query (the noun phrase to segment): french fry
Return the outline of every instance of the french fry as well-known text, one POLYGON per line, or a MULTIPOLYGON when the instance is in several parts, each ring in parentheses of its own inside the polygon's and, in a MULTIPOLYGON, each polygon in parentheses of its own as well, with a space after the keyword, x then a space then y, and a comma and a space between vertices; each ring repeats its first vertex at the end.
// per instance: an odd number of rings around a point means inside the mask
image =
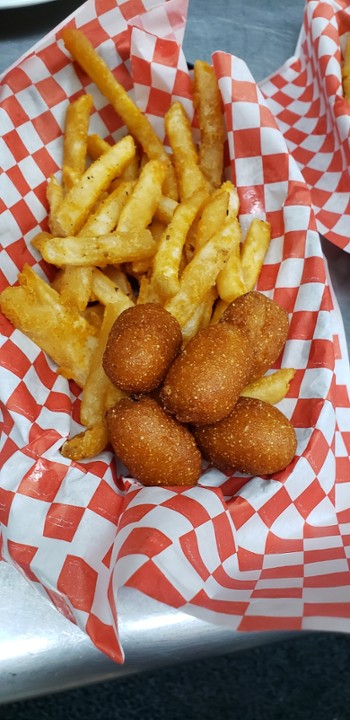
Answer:
POLYGON ((63 199, 63 188, 54 175, 51 175, 48 181, 46 191, 46 195, 49 205, 49 226, 54 222, 54 218, 58 211, 60 205, 63 199))
POLYGON ((110 149, 111 145, 99 135, 97 133, 93 133, 88 135, 87 140, 87 153, 92 160, 96 160, 103 154, 110 149))
POLYGON ((241 258, 241 263, 244 283, 246 288, 246 292, 250 292, 254 288, 261 270, 271 239, 270 227, 269 223, 258 219, 253 220, 249 228, 244 242, 242 247, 241 258))
POLYGON ((213 286, 208 292, 201 304, 198 305, 187 322, 182 328, 183 343, 186 344, 201 328, 205 327, 209 324, 213 308, 213 304, 217 296, 216 290, 213 286))
POLYGON ((233 218, 232 222, 234 229, 234 242, 231 254, 227 262, 224 267, 220 272, 217 278, 217 287, 220 298, 229 303, 239 296, 246 292, 246 287, 243 276, 243 272, 241 264, 240 254, 241 238, 241 229, 237 218, 233 218))
POLYGON ((208 291, 215 285, 217 276, 224 266, 232 250, 232 246, 235 241, 235 219, 229 219, 221 229, 209 239, 207 243, 196 253, 191 261, 185 268, 181 276, 179 292, 165 304, 165 308, 176 317, 181 327, 185 325, 198 305, 203 301, 208 291))
POLYGON ((74 461, 79 461, 93 457, 102 452, 106 447, 109 441, 106 422, 103 420, 72 438, 66 441, 61 448, 61 453, 63 457, 70 459, 74 461))
POLYGON ((294 377, 296 372, 294 369, 286 368, 282 368, 269 375, 263 377, 246 386, 241 393, 242 396, 255 398, 271 404, 275 404, 281 401, 289 392, 290 383, 294 377))
POLYGON ((225 189, 221 188, 211 195, 210 195, 203 209, 196 228, 195 237, 195 249, 196 253, 200 249, 225 221, 228 213, 229 197, 229 193, 225 189))
POLYGON ((167 194, 177 199, 174 195, 174 174, 172 165, 162 143, 157 136, 148 119, 133 102, 124 88, 118 82, 104 61, 94 49, 90 42, 80 30, 70 27, 62 29, 62 37, 66 47, 74 58, 94 82, 100 91, 107 99, 128 128, 129 131, 141 146, 149 159, 161 159, 166 163, 168 176, 167 183, 167 194))
MULTIPOLYGON (((102 359, 109 334, 113 324, 122 311, 132 306, 130 299, 119 290, 114 299, 114 302, 106 306, 98 339, 98 345, 92 357, 91 361, 89 374, 83 390, 80 413, 80 417, 82 424, 88 427, 92 427, 104 419, 106 408, 106 398, 107 392, 112 384, 102 368, 102 359)), ((120 398, 125 395, 115 387, 114 396, 120 398)))
POLYGON ((90 299, 92 287, 92 267, 74 267, 70 266, 64 268, 61 278, 60 293, 62 302, 72 308, 75 308, 79 311, 84 311, 90 299))
POLYGON ((345 100, 350 104, 350 33, 349 33, 344 51, 344 55, 342 67, 342 76, 343 92, 345 100))
POLYGON ((58 366, 60 372, 64 377, 73 379, 82 388, 85 384, 88 374, 91 357, 97 343, 96 338, 96 329, 86 321, 83 316, 63 303, 58 293, 32 270, 29 266, 25 265, 19 276, 20 286, 9 287, 4 289, 0 296, 0 305, 3 312, 12 323, 39 346, 43 351, 47 353, 58 366))
POLYGON ((66 115, 63 145, 63 155, 62 182, 65 193, 80 179, 85 170, 87 149, 87 141, 89 121, 90 116, 93 106, 93 100, 91 94, 83 94, 75 101, 71 103, 68 107, 66 115))
POLYGON ((95 237, 77 237, 73 236, 45 238, 36 244, 38 248, 46 261, 59 267, 66 265, 79 266, 85 266, 95 265, 102 267, 111 264, 117 264, 152 257, 156 250, 156 244, 149 230, 144 230, 138 233, 116 233, 95 237))
POLYGON ((133 297, 133 291, 130 283, 124 271, 118 266, 109 265, 103 269, 104 274, 114 282, 116 286, 124 292, 132 301, 133 297))
POLYGON ((117 230, 121 232, 137 232, 146 228, 151 222, 162 195, 162 188, 166 174, 167 168, 162 160, 152 160, 147 162, 143 169, 131 195, 124 207, 120 215, 117 227, 117 230))
MULTIPOLYGON (((121 288, 110 278, 100 270, 97 268, 93 268, 92 273, 92 291, 95 298, 99 300, 103 305, 107 305, 115 303, 121 292, 125 294, 121 288)), ((130 294, 127 295, 130 301, 131 306, 133 303, 130 294)))
POLYGON ((188 198, 195 192, 199 190, 208 189, 208 184, 198 164, 198 155, 193 141, 191 128, 189 120, 183 107, 180 102, 174 102, 165 115, 165 128, 173 153, 173 160, 179 187, 179 192, 181 200, 188 198))
POLYGON ((158 295, 164 300, 174 296, 178 291, 180 286, 179 277, 179 271, 183 249, 188 231, 195 219, 207 197, 207 190, 200 190, 192 195, 191 197, 178 204, 171 221, 164 231, 157 249, 153 262, 152 286, 158 295))
POLYGON ((95 236, 107 234, 111 232, 116 228, 121 212, 131 195, 135 183, 124 181, 103 200, 98 205, 94 212, 89 215, 85 223, 78 233, 78 236, 95 236))
POLYGON ((208 63, 198 60, 194 64, 193 93, 194 104, 198 118, 201 136, 199 151, 199 165, 203 174, 214 189, 221 185, 223 172, 224 144, 224 129, 221 98, 215 71, 208 63))
POLYGON ((217 301, 213 310, 212 316, 210 322, 212 324, 214 324, 220 321, 223 314, 229 303, 228 303, 223 300, 219 298, 217 301))
POLYGON ((166 223, 166 224, 170 222, 173 216, 175 210, 178 204, 178 202, 169 197, 163 195, 160 199, 159 204, 155 212, 155 218, 161 222, 166 223))
POLYGON ((135 144, 133 138, 128 135, 115 144, 86 170, 78 183, 74 185, 65 196, 53 217, 50 216, 50 230, 54 235, 63 236, 74 234, 80 230, 87 218, 91 210, 99 198, 102 192, 107 190, 113 178, 120 174, 127 163, 135 152, 135 144))
MULTIPOLYGON (((171 197, 164 195, 160 197, 159 205, 155 211, 155 216, 160 222, 169 223, 172 218, 175 209, 178 203, 171 197)), ((123 181, 133 181, 137 179, 140 169, 137 154, 135 155, 126 166, 120 178, 111 183, 111 189, 114 190, 120 186, 123 181)), ((110 145, 97 134, 93 134, 88 136, 88 150, 92 159, 96 159, 109 149, 110 145)), ((147 161, 147 157, 144 162, 143 168, 147 161)))

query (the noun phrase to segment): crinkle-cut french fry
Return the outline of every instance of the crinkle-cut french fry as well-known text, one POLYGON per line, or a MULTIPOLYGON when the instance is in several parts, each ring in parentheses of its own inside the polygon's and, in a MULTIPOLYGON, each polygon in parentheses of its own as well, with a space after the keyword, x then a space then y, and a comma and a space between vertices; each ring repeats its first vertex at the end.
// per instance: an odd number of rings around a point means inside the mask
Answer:
POLYGON ((179 192, 181 200, 188 198, 196 191, 203 189, 208 189, 208 184, 198 164, 198 155, 193 141, 190 123, 186 113, 181 103, 176 101, 170 107, 165 116, 165 128, 173 153, 173 161, 178 182, 179 192))
POLYGON ((130 132, 142 147, 149 159, 162 159, 166 162, 168 178, 165 184, 168 188, 168 195, 173 192, 174 180, 174 169, 162 143, 158 137, 147 117, 141 111, 132 100, 124 88, 116 79, 102 58, 95 50, 85 35, 80 31, 71 27, 67 27, 62 30, 62 37, 66 47, 74 58, 94 82, 101 92, 108 100, 114 109, 124 122, 130 132))
POLYGON ((344 51, 344 55, 342 67, 342 76, 343 92, 345 100, 350 104, 350 33, 349 33, 344 51))
POLYGON ((71 267, 64 267, 60 282, 60 293, 62 302, 72 308, 76 308, 80 312, 85 309, 90 299, 92 288, 92 267, 71 267))
POLYGON ((118 266, 109 265, 103 269, 104 274, 114 282, 116 286, 120 289, 128 296, 133 300, 133 290, 125 272, 118 266))
POLYGON ((88 129, 90 116, 93 106, 93 97, 89 94, 83 94, 76 100, 70 103, 67 108, 63 142, 63 156, 62 179, 63 188, 66 193, 79 179, 83 175, 86 166, 87 144, 88 129))
POLYGON ((104 451, 108 444, 109 440, 106 422, 103 420, 68 440, 64 443, 61 449, 61 453, 63 457, 70 459, 74 461, 79 461, 93 457, 104 451))
POLYGON ((224 301, 219 298, 217 301, 213 310, 212 316, 210 322, 210 324, 214 324, 220 321, 224 312, 227 307, 229 303, 228 303, 224 301))
POLYGON ((180 288, 178 293, 165 304, 165 308, 176 317, 182 328, 189 319, 195 307, 201 303, 209 290, 215 285, 217 276, 225 264, 231 252, 235 239, 235 219, 228 219, 222 228, 220 228, 194 256, 190 263, 185 267, 180 280, 180 288))
MULTIPOLYGON (((132 306, 130 299, 119 290, 115 297, 115 301, 105 307, 103 319, 98 339, 98 345, 92 357, 89 374, 83 390, 80 412, 81 423, 89 428, 104 419, 106 408, 106 398, 107 392, 112 384, 104 371, 102 364, 102 360, 108 337, 111 330, 112 326, 119 315, 124 310, 132 306)), ((119 395, 123 398, 124 394, 120 391, 119 395)))
POLYGON ((220 188, 209 196, 207 201, 203 208, 201 215, 198 221, 195 236, 195 251, 197 252, 209 239, 225 221, 228 214, 229 197, 229 193, 226 189, 220 188))
POLYGON ((246 292, 253 290, 259 276, 264 259, 270 244, 271 237, 270 224, 265 221, 257 219, 252 221, 243 244, 241 254, 241 263, 243 275, 243 279, 246 287, 246 292))
POLYGON ((199 151, 199 165, 205 177, 214 188, 219 187, 222 181, 224 153, 224 128, 221 97, 215 72, 212 66, 198 59, 194 64, 193 89, 193 99, 198 118, 201 136, 199 151))
POLYGON ((87 153, 93 161, 100 157, 104 153, 110 149, 111 145, 99 135, 97 133, 93 133, 88 135, 87 142, 87 153))
POLYGON ((135 153, 135 144, 130 134, 114 145, 105 153, 89 166, 78 182, 66 194, 53 217, 50 216, 50 230, 54 235, 65 236, 78 232, 83 225, 92 209, 100 197, 101 193, 107 190, 112 180, 121 173, 126 164, 135 153))
POLYGON ((46 196, 48 201, 49 207, 49 227, 53 220, 60 206, 63 199, 63 188, 54 175, 51 175, 48 181, 46 191, 46 196))
POLYGON ((119 264, 153 256, 156 250, 156 243, 148 229, 135 233, 124 233, 120 232, 96 237, 77 237, 73 236, 44 239, 38 243, 38 248, 46 261, 59 267, 66 265, 81 266, 95 265, 102 267, 111 264, 119 264))
POLYGON ((152 160, 147 162, 142 171, 132 193, 124 207, 120 215, 116 230, 123 232, 137 232, 146 228, 151 222, 162 195, 162 188, 166 174, 167 167, 162 160, 152 160))
POLYGON ((74 379, 80 387, 84 387, 87 377, 92 353, 96 346, 96 330, 81 314, 65 305, 56 291, 33 271, 29 266, 25 265, 19 276, 20 286, 9 287, 4 289, 0 296, 0 305, 3 312, 16 328, 20 330, 32 340, 58 364, 59 370, 65 377, 74 379))
MULTIPOLYGON (((116 297, 118 298, 123 291, 117 284, 98 268, 93 268, 92 273, 92 289, 93 295, 98 301, 104 305, 107 305, 116 302, 116 297)), ((128 296, 132 305, 133 303, 129 293, 128 296)))
POLYGON ((219 295, 222 299, 229 303, 233 301, 237 297, 247 292, 243 276, 243 272, 241 264, 240 254, 241 244, 241 229, 237 218, 233 218, 232 223, 235 229, 234 238, 234 245, 230 256, 224 267, 220 272, 217 278, 217 287, 219 295))
POLYGON ((107 234, 113 231, 116 227, 122 210, 131 195, 134 186, 134 182, 130 182, 123 181, 118 187, 99 203, 95 211, 90 214, 85 223, 78 233, 78 236, 95 236, 107 234))
POLYGON ((212 287, 207 293, 203 301, 197 306, 187 322, 182 328, 183 343, 186 344, 201 328, 205 327, 209 324, 212 314, 213 304, 217 296, 217 292, 215 287, 212 287))
POLYGON ((275 404, 281 401, 289 392, 290 383, 294 377, 296 370, 289 368, 282 368, 253 382, 244 388, 241 393, 242 396, 255 398, 271 404, 275 404))
POLYGON ((156 253, 153 260, 153 270, 151 282, 157 294, 165 301, 175 295, 179 290, 180 285, 179 276, 179 271, 183 249, 189 229, 207 198, 207 190, 200 190, 187 199, 178 204, 171 221, 167 226, 162 236, 156 253))
POLYGON ((171 220, 178 203, 173 199, 164 195, 160 199, 159 204, 155 212, 155 218, 159 221, 168 224, 171 220))

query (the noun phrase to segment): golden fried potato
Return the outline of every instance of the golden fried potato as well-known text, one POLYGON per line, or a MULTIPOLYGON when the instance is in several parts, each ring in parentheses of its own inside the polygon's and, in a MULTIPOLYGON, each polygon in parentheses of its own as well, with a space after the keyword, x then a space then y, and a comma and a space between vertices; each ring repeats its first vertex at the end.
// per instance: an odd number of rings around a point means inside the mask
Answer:
POLYGON ((128 398, 120 400, 118 404, 109 410, 107 414, 107 426, 111 443, 117 456, 127 468, 131 475, 145 485, 196 485, 201 473, 201 456, 193 437, 187 428, 181 425, 168 415, 164 411, 156 401, 148 397, 143 397, 138 402, 128 398))
POLYGON ((270 368, 281 353, 288 336, 289 324, 287 312, 279 305, 262 294, 255 291, 251 291, 237 298, 228 305, 222 316, 222 320, 244 330, 250 338, 254 351, 254 357, 251 376, 249 382, 259 378, 270 368))
POLYGON ((152 391, 161 384, 172 362, 180 350, 182 339, 181 330, 178 322, 159 304, 148 303, 137 305, 122 312, 115 322, 109 336, 103 358, 103 367, 110 380, 120 389, 132 393, 139 393, 152 391))
POLYGON ((209 424, 218 421, 230 413, 238 399, 240 393, 251 373, 252 353, 251 345, 248 338, 244 332, 228 323, 221 323, 207 327, 201 330, 190 340, 174 362, 166 377, 160 394, 161 400, 168 411, 175 415, 179 421, 199 424, 209 424))
POLYGON ((269 404, 253 398, 245 398, 241 397, 238 401, 230 415, 219 422, 209 426, 195 428, 193 432, 196 440, 205 458, 224 472, 236 470, 254 475, 267 475, 281 471, 291 462, 296 452, 297 443, 295 431, 289 420, 275 407, 269 404))

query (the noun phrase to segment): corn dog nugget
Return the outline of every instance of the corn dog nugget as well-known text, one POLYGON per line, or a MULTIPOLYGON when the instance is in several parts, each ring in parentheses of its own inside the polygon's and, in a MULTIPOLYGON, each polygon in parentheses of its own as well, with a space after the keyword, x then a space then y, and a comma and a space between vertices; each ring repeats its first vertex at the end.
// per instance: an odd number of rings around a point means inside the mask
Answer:
POLYGON ((289 420, 275 407, 267 403, 253 398, 241 397, 230 414, 220 422, 208 426, 195 428, 193 432, 198 445, 204 457, 224 472, 236 470, 255 475, 269 475, 283 470, 291 461, 295 455, 297 443, 295 430, 289 420))
POLYGON ((200 330, 188 343, 171 366, 160 393, 160 398, 165 408, 181 422, 187 422, 200 425, 216 422, 227 416, 236 403, 240 393, 250 376, 252 360, 252 349, 248 337, 243 331, 229 323, 220 323, 200 330))
POLYGON ((123 391, 133 393, 142 393, 149 392, 157 388, 163 380, 172 362, 180 350, 182 339, 181 329, 176 319, 158 303, 146 303, 128 308, 121 313, 113 325, 108 339, 103 358, 103 367, 111 382, 123 391))
POLYGON ((236 298, 229 304, 220 321, 229 323, 245 331, 250 339, 254 352, 253 357, 252 372, 249 382, 259 378, 271 367, 280 354, 287 339, 289 328, 289 324, 287 312, 282 307, 259 292, 252 291, 236 298))
POLYGON ((201 456, 194 439, 189 430, 167 414, 156 401, 148 397, 144 397, 136 401, 129 398, 122 399, 112 408, 107 412, 107 424, 110 441, 117 456, 127 468, 131 475, 145 485, 196 485, 201 473, 201 456))

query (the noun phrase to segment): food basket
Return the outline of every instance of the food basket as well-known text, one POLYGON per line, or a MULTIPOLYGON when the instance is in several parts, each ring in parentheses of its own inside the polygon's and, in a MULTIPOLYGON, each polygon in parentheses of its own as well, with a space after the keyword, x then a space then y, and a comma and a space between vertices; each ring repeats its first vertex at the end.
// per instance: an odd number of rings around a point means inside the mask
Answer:
MULTIPOLYGON (((239 189, 241 226, 246 227, 252 217, 266 218, 272 225, 272 241, 256 288, 278 302, 289 312, 291 333, 277 365, 297 369, 287 397, 279 405, 296 429, 298 444, 296 457, 286 470, 270 478, 227 475, 213 468, 204 469, 198 487, 145 487, 118 469, 109 449, 90 461, 74 462, 61 457, 60 448, 68 435, 79 430, 79 388, 56 373, 55 364, 2 315, 0 386, 3 423, 0 463, 0 558, 14 566, 68 618, 88 634, 96 646, 119 663, 124 659, 118 633, 118 590, 127 586, 185 612, 239 631, 322 629, 349 631, 350 445, 349 369, 342 321, 323 258, 314 210, 315 201, 276 119, 272 88, 278 87, 278 74, 258 88, 243 60, 218 50, 212 59, 222 96, 226 129, 226 172, 239 189)), ((29 243, 40 230, 47 230, 46 182, 50 174, 57 173, 61 163, 63 123, 67 102, 84 88, 93 95, 95 107, 90 125, 106 139, 118 139, 125 131, 115 113, 82 71, 77 71, 60 38, 61 24, 4 75, 1 88, 2 146, 2 232, 1 289, 14 282, 26 261, 43 277, 50 278, 50 270, 29 243)), ((163 116, 172 99, 181 99, 192 121, 191 79, 181 45, 186 21, 187 0, 153 1, 89 0, 64 23, 81 28, 150 119, 161 139, 164 134, 163 116)))

